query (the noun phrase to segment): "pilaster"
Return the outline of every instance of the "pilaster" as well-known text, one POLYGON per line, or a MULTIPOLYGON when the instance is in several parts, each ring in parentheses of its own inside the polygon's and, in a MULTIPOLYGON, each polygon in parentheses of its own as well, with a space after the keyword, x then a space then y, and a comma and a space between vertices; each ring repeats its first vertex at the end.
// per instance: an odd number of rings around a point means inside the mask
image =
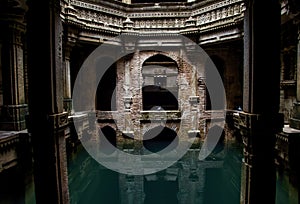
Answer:
POLYGON ((300 23, 298 23, 298 31, 297 36, 298 34, 297 47, 297 69, 296 67, 297 73, 296 91, 296 100, 297 100, 294 104, 293 111, 292 109, 292 114, 290 120, 290 127, 297 129, 300 129, 300 73, 299 75, 300 71, 300 23))
POLYGON ((64 70, 63 63, 62 36, 62 24, 60 15, 61 9, 59 0, 41 1, 27 0, 29 6, 27 18, 28 54, 28 65, 29 107, 29 132, 32 138, 34 169, 34 176, 36 203, 53 204, 53 203, 62 204, 69 204, 68 182, 68 178, 65 140, 68 133, 67 129, 68 123, 68 113, 63 111, 64 85, 64 79, 62 74, 64 70))
POLYGON ((24 64, 24 39, 25 25, 24 18, 26 9, 24 1, 18 1, 18 7, 14 7, 4 0, 0 5, 0 7, 6 8, 0 12, 0 25, 3 31, 5 31, 0 33, 2 44, 2 54, 1 58, 2 70, 3 98, 3 104, 1 108, 0 119, 0 130, 13 130, 17 131, 26 129, 25 120, 25 115, 27 112, 27 105, 25 101, 24 64))
POLYGON ((63 107, 64 105, 64 111, 68 112, 69 115, 73 114, 72 113, 72 104, 71 85, 71 66, 70 68, 71 56, 72 48, 74 47, 75 43, 76 42, 72 39, 69 39, 69 37, 67 37, 67 41, 64 47, 64 59, 63 63, 64 71, 63 69, 64 83, 64 102, 63 107))
POLYGON ((242 180, 241 203, 246 204, 269 203, 275 203, 276 181, 274 158, 274 148, 275 134, 283 129, 283 122, 282 117, 279 113, 280 87, 280 7, 279 2, 271 0, 259 1, 261 0, 247 0, 244 21, 244 81, 243 104, 243 112, 239 112, 239 127, 243 136, 244 150, 244 158, 242 171, 242 180))

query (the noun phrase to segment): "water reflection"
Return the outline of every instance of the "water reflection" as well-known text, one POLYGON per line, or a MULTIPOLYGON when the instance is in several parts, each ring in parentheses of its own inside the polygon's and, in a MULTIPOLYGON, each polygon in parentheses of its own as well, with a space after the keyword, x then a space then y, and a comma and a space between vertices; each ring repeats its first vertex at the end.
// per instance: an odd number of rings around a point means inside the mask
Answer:
POLYGON ((295 180, 292 175, 289 175, 288 172, 280 169, 277 169, 276 175, 277 173, 276 188, 276 204, 298 204, 298 191, 296 187, 295 180))
MULTIPOLYGON (((133 176, 117 173, 101 166, 89 156, 82 146, 77 146, 77 151, 68 155, 69 185, 71 204, 92 204, 97 203, 118 204, 145 203, 143 204, 158 203, 170 203, 199 204, 203 203, 208 204, 228 204, 240 203, 240 195, 242 148, 238 143, 232 142, 226 142, 222 151, 216 151, 208 157, 206 161, 197 160, 198 150, 191 150, 178 162, 166 170, 153 174, 145 176, 133 176)), ((0 204, 18 203, 35 204, 34 187, 32 169, 25 169, 20 166, 0 172, 0 204)), ((276 204, 294 204, 298 203, 298 189, 296 188, 295 179, 293 175, 285 169, 277 169, 276 194, 276 204)))
POLYGON ((170 167, 157 173, 143 176, 133 176, 117 173, 107 169, 93 160, 81 146, 78 151, 69 157, 69 187, 71 199, 71 203, 138 203, 150 204, 151 203, 185 203, 194 204, 209 203, 213 204, 226 203, 240 203, 240 189, 242 150, 239 144, 232 142, 227 142, 224 146, 221 151, 217 151, 209 156, 205 161, 198 161, 199 149, 190 149, 180 160, 170 167))

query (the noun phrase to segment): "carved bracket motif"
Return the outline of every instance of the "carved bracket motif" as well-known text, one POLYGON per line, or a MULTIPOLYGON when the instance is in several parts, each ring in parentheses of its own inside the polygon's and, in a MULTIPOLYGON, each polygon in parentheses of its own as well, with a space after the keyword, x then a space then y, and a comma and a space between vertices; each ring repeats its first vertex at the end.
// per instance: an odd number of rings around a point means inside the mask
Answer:
POLYGON ((51 125, 53 129, 59 129, 64 127, 68 125, 69 124, 68 117, 68 113, 66 112, 61 113, 52 115, 49 115, 49 117, 50 123, 53 125, 51 125))
POLYGON ((132 97, 124 97, 124 101, 125 111, 130 111, 132 102, 132 97))

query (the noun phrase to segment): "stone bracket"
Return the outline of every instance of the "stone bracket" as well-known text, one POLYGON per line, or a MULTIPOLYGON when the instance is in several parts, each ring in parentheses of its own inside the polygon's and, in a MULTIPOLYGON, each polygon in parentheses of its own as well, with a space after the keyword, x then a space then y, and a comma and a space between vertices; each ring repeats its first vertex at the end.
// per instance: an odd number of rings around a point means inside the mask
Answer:
POLYGON ((200 130, 189 130, 188 133, 189 138, 200 137, 200 130))
POLYGON ((49 117, 50 124, 51 126, 54 130, 57 129, 61 129, 66 127, 69 123, 68 117, 68 113, 67 112, 64 112, 60 113, 47 116, 49 117))
POLYGON ((200 101, 199 96, 190 96, 189 99, 190 104, 193 106, 194 106, 198 105, 200 101))
POLYGON ((126 112, 130 111, 132 103, 132 97, 124 97, 124 102, 125 110, 126 112))

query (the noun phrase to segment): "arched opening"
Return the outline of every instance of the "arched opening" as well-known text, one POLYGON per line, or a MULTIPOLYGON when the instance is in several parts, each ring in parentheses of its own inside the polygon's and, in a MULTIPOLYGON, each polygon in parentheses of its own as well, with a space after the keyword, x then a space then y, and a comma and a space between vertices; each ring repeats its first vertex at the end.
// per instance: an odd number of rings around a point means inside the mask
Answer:
MULTIPOLYGON (((96 101, 96 108, 97 110, 106 111, 115 111, 116 109, 116 93, 114 92, 116 87, 116 80, 117 76, 116 71, 116 65, 115 63, 109 67, 105 72, 100 81, 97 88, 96 101)), ((96 68, 101 68, 101 64, 100 66, 96 68)))
POLYGON ((173 130, 169 128, 161 126, 158 126, 154 128, 149 130, 144 134, 143 139, 143 146, 148 150, 155 153, 163 150, 168 147, 168 151, 170 151, 176 148, 178 144, 178 140, 177 133, 173 130), (174 140, 174 142, 171 146, 171 144, 174 140))
MULTIPOLYGON (((224 78, 225 62, 219 57, 215 55, 214 55, 210 57, 210 58, 214 64, 222 80, 223 85, 224 83, 224 78)), ((214 107, 212 107, 216 110, 224 109, 225 108, 224 104, 225 100, 225 96, 222 90, 217 93, 219 101, 214 101, 214 107)), ((205 67, 205 75, 207 80, 214 80, 215 77, 212 71, 210 70, 211 66, 210 67, 208 62, 205 67)), ((211 110, 212 108, 211 100, 210 95, 207 88, 206 89, 206 110, 211 110)), ((211 90, 214 91, 219 91, 217 90, 211 90)))
POLYGON ((110 154, 114 152, 116 148, 117 144, 116 136, 116 132, 113 128, 109 126, 104 126, 106 127, 101 128, 101 132, 99 132, 100 142, 100 151, 106 154, 110 154))
POLYGON ((170 58, 160 54, 151 57, 145 61, 142 68, 143 84, 142 94, 143 98, 143 110, 150 110, 154 107, 160 107, 165 110, 178 110, 178 88, 177 81, 178 71, 178 67, 176 62, 170 58))

